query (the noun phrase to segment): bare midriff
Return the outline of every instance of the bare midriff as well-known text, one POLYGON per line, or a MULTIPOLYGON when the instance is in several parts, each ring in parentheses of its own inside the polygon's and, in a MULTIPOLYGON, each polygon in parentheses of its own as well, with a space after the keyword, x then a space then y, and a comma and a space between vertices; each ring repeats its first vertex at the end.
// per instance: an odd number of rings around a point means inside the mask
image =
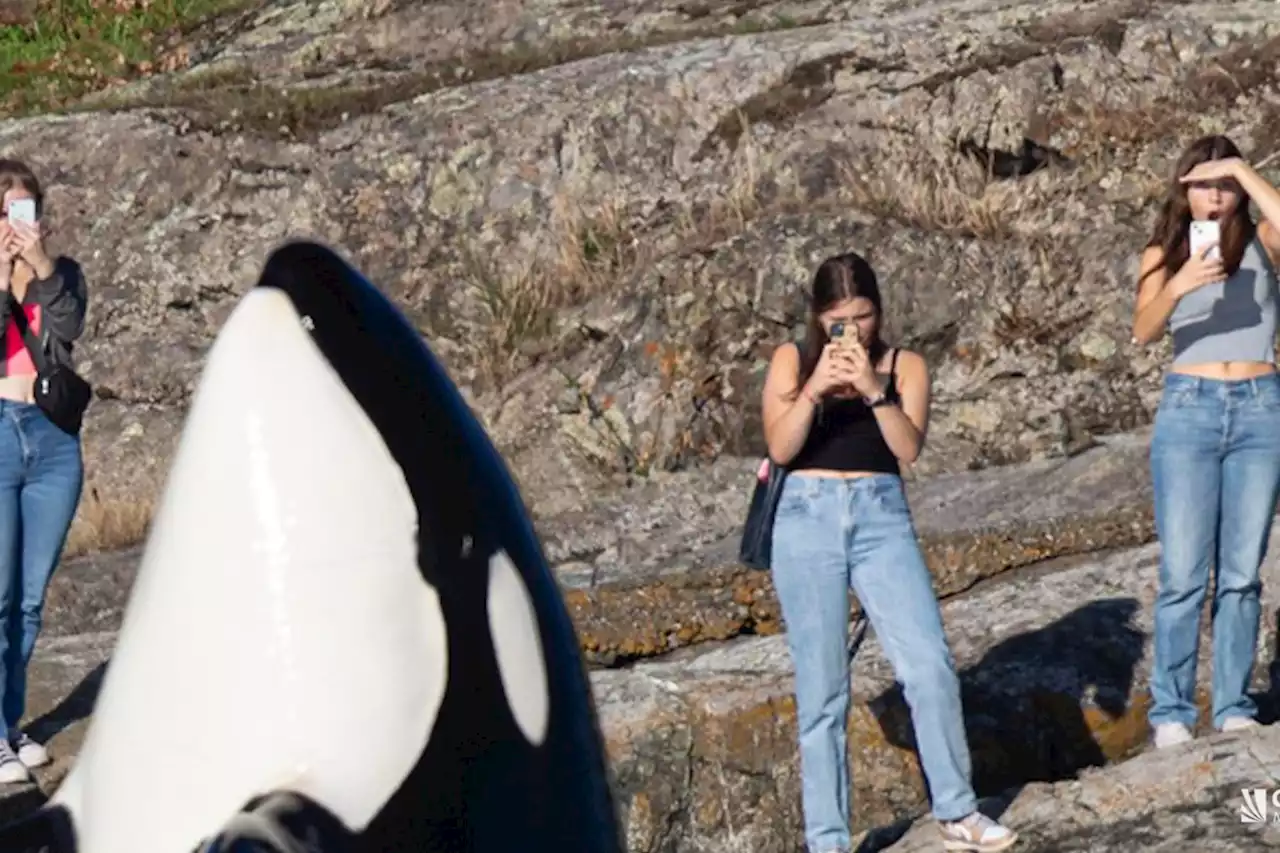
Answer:
MULTIPOLYGON (((0 398, 25 403, 34 403, 34 386, 36 377, 35 373, 20 373, 15 375, 0 377, 0 398)), ((14 298, 20 302, 24 299, 31 282, 31 274, 21 267, 14 270, 11 288, 14 298)), ((0 334, 1 340, 8 330, 3 330, 0 334)), ((0 298, 8 298, 4 294, 0 292, 0 298)), ((4 355, 0 353, 0 359, 4 355)))
POLYGON ((1276 365, 1259 361, 1229 361, 1227 362, 1211 362, 1177 365, 1171 368, 1171 372, 1202 378, 1220 380, 1241 380, 1255 378, 1276 372, 1276 365))
POLYGON ((834 478, 850 479, 875 476, 877 472, 835 470, 827 469, 801 469, 790 472, 790 476, 803 477, 807 476, 811 477, 834 478))
POLYGON ((25 403, 34 403, 34 388, 35 374, 21 374, 14 376, 0 377, 0 398, 25 403))

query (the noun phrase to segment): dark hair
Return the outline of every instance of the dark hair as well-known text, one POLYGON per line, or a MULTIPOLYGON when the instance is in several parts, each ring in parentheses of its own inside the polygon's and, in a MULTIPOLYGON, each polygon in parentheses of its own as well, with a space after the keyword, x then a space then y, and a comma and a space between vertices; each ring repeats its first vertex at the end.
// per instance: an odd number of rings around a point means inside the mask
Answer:
POLYGON ((20 187, 30 193, 34 199, 38 216, 43 212, 44 196, 38 179, 32 170, 23 162, 10 159, 0 159, 0 197, 16 187, 20 187))
POLYGON ((838 303, 858 297, 866 298, 874 307, 877 317, 874 336, 867 353, 875 365, 888 349, 881 338, 882 299, 876 275, 868 262, 856 253, 850 252, 826 258, 818 267, 813 277, 809 302, 805 338, 800 344, 800 368, 795 394, 807 382, 815 368, 828 339, 826 331, 819 319, 820 315, 838 303))
MULTIPOLYGON (((1158 246, 1162 251, 1162 261, 1142 278, 1163 267, 1170 277, 1176 274, 1187 261, 1190 253, 1188 232, 1191 220, 1190 206, 1187 197, 1188 186, 1180 180, 1196 166, 1209 161, 1243 156, 1237 146, 1227 136, 1211 135, 1196 139, 1184 150, 1175 167, 1167 188, 1166 196, 1156 220, 1147 247, 1158 246)), ((1249 213, 1249 198, 1240 187, 1240 200, 1231 217, 1221 224, 1220 250, 1224 271, 1229 275, 1238 270, 1246 248, 1255 235, 1256 227, 1249 213)))

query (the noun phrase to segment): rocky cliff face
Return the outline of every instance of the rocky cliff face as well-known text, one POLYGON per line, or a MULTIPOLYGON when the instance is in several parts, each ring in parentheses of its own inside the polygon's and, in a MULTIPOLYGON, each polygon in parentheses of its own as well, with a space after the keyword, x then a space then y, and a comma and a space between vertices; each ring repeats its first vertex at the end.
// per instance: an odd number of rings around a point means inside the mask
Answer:
POLYGON ((1226 130, 1258 161, 1278 150, 1277 25, 1272 3, 1101 2, 1053 4, 983 1, 842 3, 400 4, 379 0, 341 4, 272 2, 210 27, 191 45, 191 69, 98 94, 68 114, 7 123, 0 131, 7 152, 33 162, 48 181, 58 245, 82 258, 95 292, 81 363, 100 393, 86 434, 91 484, 76 547, 134 536, 161 476, 206 346, 272 245, 293 234, 315 235, 342 249, 403 305, 470 390, 539 514, 590 505, 606 489, 760 447, 756 398, 769 351, 799 323, 809 273, 823 255, 852 248, 869 254, 883 278, 892 338, 929 354, 936 374, 935 428, 921 474, 1066 454, 1150 419, 1162 353, 1126 343, 1136 259, 1174 153, 1187 138, 1209 130, 1226 130))
MULTIPOLYGON (((964 674, 980 784, 986 794, 1026 784, 1028 820, 1039 820, 1037 786, 1140 752, 1153 566, 1145 444, 1165 351, 1127 343, 1137 258, 1176 152, 1193 135, 1224 130, 1280 180, 1280 21, 1273 2, 1015 2, 1011 0, 872 0, 865 3, 650 0, 628 3, 271 2, 208 25, 189 46, 190 69, 99 93, 65 114, 6 122, 0 132, 7 155, 31 161, 48 183, 56 244, 85 264, 94 299, 79 362, 98 391, 85 434, 89 485, 72 540, 75 553, 126 546, 143 532, 210 340, 275 243, 300 234, 337 246, 400 303, 451 367, 517 474, 565 588, 601 704, 632 851, 798 850, 798 791, 782 627, 767 575, 740 571, 733 558, 760 432, 756 402, 770 350, 800 324, 809 273, 823 256, 853 248, 869 256, 882 277, 891 338, 928 354, 936 382, 931 447, 911 475, 912 502, 964 674)), ((71 758, 132 577, 133 555, 100 553, 70 564, 55 583, 35 702, 63 758, 42 780, 53 785, 71 758)), ((901 702, 872 638, 859 658, 852 737, 860 828, 884 827, 920 814, 925 802, 901 702)), ((1081 795, 1068 823, 1046 824, 1043 849, 1107 849, 1080 834, 1095 794, 1081 795)), ((1115 845, 1182 825, 1139 817, 1115 845)))

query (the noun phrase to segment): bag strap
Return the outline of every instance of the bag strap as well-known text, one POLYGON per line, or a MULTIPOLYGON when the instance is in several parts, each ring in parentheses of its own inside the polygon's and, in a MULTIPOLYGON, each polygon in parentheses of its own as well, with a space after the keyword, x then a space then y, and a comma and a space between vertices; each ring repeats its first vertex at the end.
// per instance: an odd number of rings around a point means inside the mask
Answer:
POLYGON ((42 373, 46 372, 48 365, 42 347, 30 328, 24 309, 17 301, 10 290, 8 294, 11 317, 18 327, 23 339, 24 344, 29 353, 38 372, 42 373))

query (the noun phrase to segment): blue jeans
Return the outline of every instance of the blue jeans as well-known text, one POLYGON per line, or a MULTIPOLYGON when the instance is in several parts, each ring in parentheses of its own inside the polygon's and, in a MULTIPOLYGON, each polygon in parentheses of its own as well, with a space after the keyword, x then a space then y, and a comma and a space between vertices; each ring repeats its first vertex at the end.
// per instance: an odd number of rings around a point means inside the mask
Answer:
POLYGON ((0 399, 0 628, 0 708, 7 730, 17 728, 25 709, 27 670, 41 625, 46 591, 80 498, 83 476, 80 440, 61 431, 34 405, 0 399))
POLYGON ((1260 622, 1260 565, 1267 549, 1280 481, 1280 378, 1274 374, 1251 380, 1214 380, 1169 373, 1157 412, 1150 454, 1156 527, 1161 549, 1158 592, 1154 617, 1154 653, 1149 720, 1152 725, 1173 722, 1194 726, 1198 715, 1194 696, 1202 610, 1211 562, 1217 570, 1213 607, 1212 721, 1217 727, 1230 716, 1254 717, 1257 708, 1246 692, 1254 663, 1260 622))
POLYGON ((901 480, 892 474, 847 479, 791 474, 783 484, 774 527, 772 574, 783 617, 794 670, 806 842, 812 852, 850 849, 849 809, 850 783, 846 740, 850 697, 850 672, 847 645, 850 587, 856 595, 902 687, 911 712, 922 767, 932 796, 934 817, 953 821, 972 813, 978 804, 970 782, 971 769, 958 681, 932 584, 919 547, 901 480))

